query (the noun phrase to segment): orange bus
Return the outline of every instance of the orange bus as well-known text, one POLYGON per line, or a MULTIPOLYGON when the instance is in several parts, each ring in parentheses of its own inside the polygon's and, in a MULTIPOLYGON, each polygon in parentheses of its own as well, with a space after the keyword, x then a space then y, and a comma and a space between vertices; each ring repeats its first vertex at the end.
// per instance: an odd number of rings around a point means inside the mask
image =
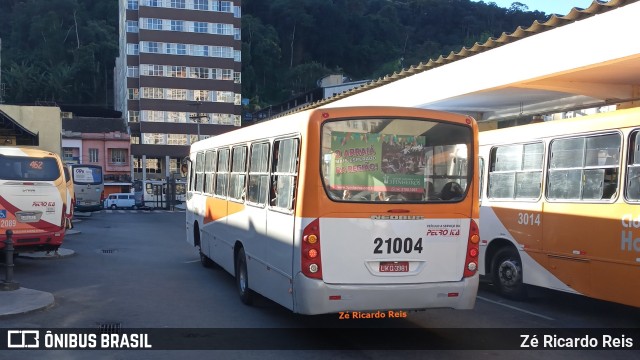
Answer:
POLYGON ((477 261, 479 241, 478 227, 477 124, 468 116, 418 109, 385 107, 356 107, 308 110, 260 123, 194 143, 189 155, 186 215, 187 241, 197 248, 204 266, 217 265, 235 276, 240 299, 250 305, 254 291, 297 313, 306 314, 336 313, 343 311, 389 311, 422 309, 440 307, 471 309, 474 305, 478 286, 477 261))
POLYGON ((490 276, 498 290, 506 296, 521 298, 525 296, 528 284, 633 306, 640 307, 640 289, 636 285, 640 276, 640 109, 630 109, 571 119, 554 121, 481 132, 479 136, 484 189, 481 200, 481 219, 480 274, 490 276))
POLYGON ((0 147, 0 249, 5 248, 6 230, 13 230, 13 244, 16 252, 43 251, 55 251, 62 244, 66 229, 70 221, 70 215, 67 211, 68 188, 64 173, 64 167, 60 158, 57 154, 32 148, 10 147, 0 147))

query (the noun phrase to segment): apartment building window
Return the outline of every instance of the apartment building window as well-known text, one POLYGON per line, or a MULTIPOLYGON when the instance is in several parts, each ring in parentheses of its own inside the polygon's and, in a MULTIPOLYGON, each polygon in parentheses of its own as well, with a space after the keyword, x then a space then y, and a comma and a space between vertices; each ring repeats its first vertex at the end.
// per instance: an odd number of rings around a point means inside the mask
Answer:
POLYGON ((144 120, 150 122, 164 122, 164 112, 162 111, 152 111, 148 110, 144 112, 144 120))
POLYGON ((132 111, 128 111, 128 121, 131 122, 139 122, 139 111, 135 111, 131 110, 132 111))
POLYGON ((164 90, 161 88, 149 88, 145 87, 144 89, 143 87, 143 98, 156 99, 163 99, 164 97, 164 90))
POLYGON ((190 72, 190 76, 191 78, 195 78, 208 79, 209 77, 210 70, 209 68, 201 67, 192 67, 190 72))
POLYGON ((185 44, 177 44, 177 54, 180 55, 187 55, 187 45, 185 44))
POLYGON ((138 0, 128 0, 127 7, 128 10, 138 10, 138 0))
POLYGON ((232 92, 226 91, 217 91, 215 95, 215 102, 220 102, 233 103, 234 101, 234 95, 236 95, 232 92))
POLYGON ((232 80, 233 78, 233 70, 231 69, 222 69, 222 80, 232 80))
POLYGON ((90 148, 89 151, 89 162, 92 163, 98 163, 99 161, 99 149, 94 148, 90 148))
POLYGON ((209 56, 209 46, 205 45, 193 45, 194 53, 193 55, 198 56, 209 56))
POLYGON ((187 76, 187 68, 184 66, 171 66, 168 76, 171 77, 186 78, 187 76))
POLYGON ((127 45, 127 55, 139 55, 139 44, 135 44, 129 43, 127 45))
POLYGON ((130 143, 133 144, 140 144, 140 137, 136 135, 131 135, 130 139, 130 143))
POLYGON ((179 169, 178 165, 180 164, 180 159, 176 158, 170 158, 169 165, 169 169, 171 174, 179 173, 179 169))
POLYGON ((63 147, 63 160, 67 161, 68 160, 72 160, 73 156, 73 148, 69 148, 65 147, 64 149, 63 147))
POLYGON ((168 134, 167 141, 168 145, 187 145, 187 135, 183 134, 168 134))
POLYGON ((157 42, 144 42, 142 43, 143 47, 143 52, 152 53, 158 53, 160 48, 159 43, 157 42))
POLYGON ((162 5, 162 0, 147 0, 145 1, 147 5, 147 6, 154 7, 161 7, 162 5))
POLYGON ((187 90, 185 89, 169 89, 167 99, 174 100, 187 100, 187 90))
POLYGON ((161 173, 160 160, 157 158, 147 158, 146 161, 146 173, 151 174, 159 174, 161 173))
POLYGON ((162 19, 158 19, 152 18, 150 19, 146 19, 146 29, 153 30, 162 30, 163 28, 163 23, 162 19))
POLYGON ((233 3, 229 1, 221 1, 220 4, 220 11, 223 12, 231 12, 233 11, 232 6, 233 8, 233 3))
POLYGON ((127 154, 127 150, 125 149, 111 149, 111 163, 114 164, 118 165, 122 165, 126 164, 127 154))
POLYGON ((243 61, 241 59, 241 51, 237 50, 238 51, 234 51, 234 60, 235 62, 239 62, 243 61))
POLYGON ((180 31, 180 32, 184 31, 185 26, 184 25, 184 21, 180 20, 171 20, 171 25, 170 27, 171 31, 180 31))
POLYGON ((210 91, 208 90, 193 90, 193 100, 198 101, 210 101, 210 91))
POLYGON ((141 173, 142 171, 142 162, 141 158, 137 157, 134 157, 133 162, 133 169, 134 173, 141 173))
POLYGON ((139 28, 138 21, 131 20, 127 20, 126 23, 127 32, 133 33, 137 33, 139 32, 139 28))
POLYGON ((214 29, 214 33, 220 35, 232 35, 234 30, 233 31, 233 26, 230 24, 225 24, 215 23, 217 24, 213 24, 214 29))
POLYGON ((162 145, 166 144, 166 134, 156 133, 143 133, 142 136, 143 144, 162 144, 162 145))
POLYGON ((185 0, 171 0, 170 6, 173 8, 181 9, 185 9, 186 7, 186 5, 185 0))
POLYGON ((186 113, 182 112, 167 112, 166 115, 167 115, 166 122, 181 123, 185 123, 187 118, 186 113))
POLYGON ((164 66, 160 65, 143 65, 143 75, 154 76, 163 76, 164 74, 164 66))
POLYGON ((239 6, 235 6, 233 7, 234 9, 234 17, 237 18, 241 18, 241 7, 239 6))
POLYGON ((131 100, 138 100, 139 98, 139 89, 135 88, 128 88, 128 99, 131 100))
POLYGON ((198 33, 208 33, 208 23, 204 22, 194 22, 193 25, 193 32, 198 33))
POLYGON ((193 0, 193 8, 196 10, 208 10, 208 0, 193 0))
POLYGON ((169 43, 165 44, 165 54, 177 54, 177 44, 173 43, 169 43))
POLYGON ((127 69, 127 77, 138 78, 139 76, 139 68, 136 66, 128 66, 127 69))
POLYGON ((233 48, 224 46, 212 46, 212 55, 213 57, 226 58, 232 58, 233 56, 233 48))
POLYGON ((239 84, 241 83, 241 72, 234 72, 234 83, 239 84))
POLYGON ((241 29, 238 28, 234 28, 233 31, 234 36, 234 40, 241 40, 241 29))

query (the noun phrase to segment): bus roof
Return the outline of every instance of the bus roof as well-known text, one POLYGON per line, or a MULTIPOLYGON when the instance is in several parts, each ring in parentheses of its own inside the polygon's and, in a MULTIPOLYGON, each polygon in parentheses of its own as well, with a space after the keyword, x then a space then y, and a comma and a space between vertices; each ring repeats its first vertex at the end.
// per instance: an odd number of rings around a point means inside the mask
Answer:
POLYGON ((456 122, 462 122, 466 119, 471 119, 470 116, 439 111, 414 108, 369 106, 364 107, 347 107, 323 108, 307 110, 262 122, 196 142, 191 147, 191 152, 199 151, 217 146, 226 145, 232 143, 240 143, 257 139, 267 139, 288 134, 301 133, 306 133, 310 120, 315 113, 326 113, 329 119, 345 118, 352 117, 363 116, 362 112, 374 112, 376 115, 386 117, 395 116, 420 117, 431 116, 456 122), (231 143, 228 137, 233 137, 231 143))
POLYGON ((5 155, 13 156, 32 157, 58 157, 58 155, 49 151, 44 150, 31 147, 10 147, 0 146, 0 154, 5 155))
POLYGON ((640 114, 640 108, 628 109, 602 113, 569 119, 555 120, 544 122, 493 130, 481 131, 479 135, 480 146, 504 143, 511 143, 524 142, 544 138, 550 136, 559 136, 581 134, 579 133, 611 129, 634 127, 640 125, 640 121, 638 117, 640 114))

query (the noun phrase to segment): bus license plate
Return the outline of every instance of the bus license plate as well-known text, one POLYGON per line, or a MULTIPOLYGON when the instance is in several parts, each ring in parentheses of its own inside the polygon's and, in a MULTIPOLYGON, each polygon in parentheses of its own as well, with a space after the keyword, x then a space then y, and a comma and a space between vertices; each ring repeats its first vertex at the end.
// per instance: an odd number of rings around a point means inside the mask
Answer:
POLYGON ((380 262, 379 267, 379 271, 382 272, 408 272, 409 270, 409 263, 406 261, 402 262, 380 262))

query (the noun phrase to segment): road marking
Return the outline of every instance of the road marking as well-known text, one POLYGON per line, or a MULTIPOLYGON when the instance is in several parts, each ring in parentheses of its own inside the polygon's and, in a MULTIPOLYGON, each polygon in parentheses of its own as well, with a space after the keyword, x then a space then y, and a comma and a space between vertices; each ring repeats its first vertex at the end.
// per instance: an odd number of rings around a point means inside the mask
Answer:
POLYGON ((547 320, 554 321, 556 320, 550 317, 526 310, 513 306, 499 302, 491 300, 490 299, 479 296, 477 296, 477 298, 485 301, 491 303, 502 306, 518 311, 542 318, 547 320))
POLYGON ((197 260, 187 261, 185 262, 186 264, 191 263, 200 262, 200 261, 198 258, 197 260))

